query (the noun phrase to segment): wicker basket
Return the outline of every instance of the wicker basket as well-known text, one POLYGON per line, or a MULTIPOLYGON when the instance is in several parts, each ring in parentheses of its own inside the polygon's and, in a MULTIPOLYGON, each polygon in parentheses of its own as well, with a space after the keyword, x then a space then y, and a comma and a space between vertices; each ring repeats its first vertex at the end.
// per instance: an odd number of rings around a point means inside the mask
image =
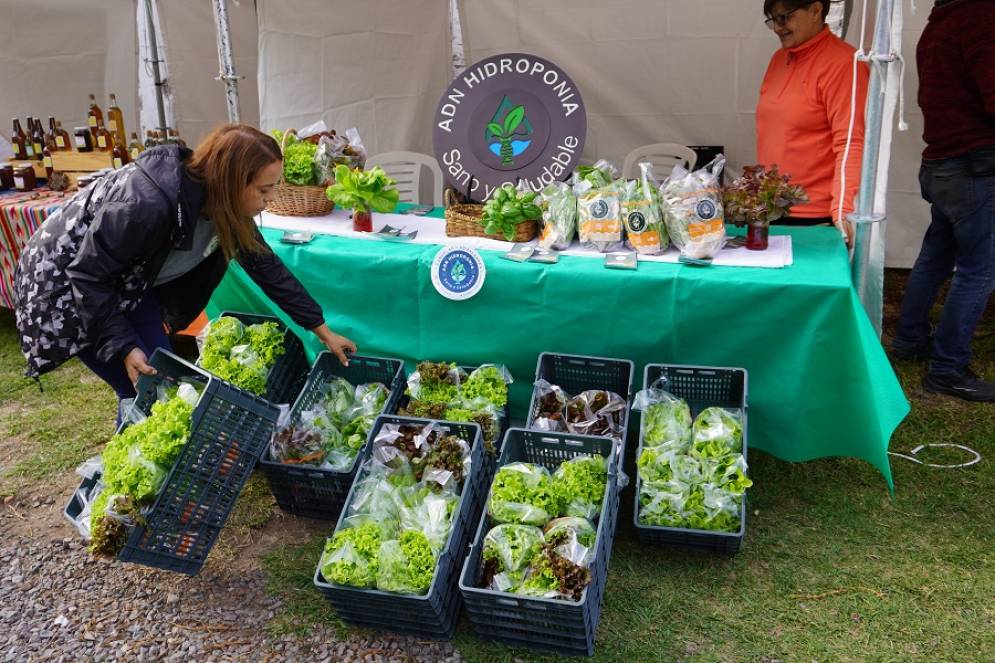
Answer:
POLYGON ((271 213, 286 216, 323 216, 328 214, 334 209, 334 203, 326 197, 326 187, 320 186, 307 186, 291 185, 281 182, 274 187, 274 198, 265 209, 271 213))
MULTIPOLYGON (((507 241, 503 234, 488 234, 484 232, 484 226, 480 223, 484 205, 476 204, 457 203, 455 199, 455 192, 451 189, 446 189, 445 202, 446 235, 452 237, 466 236, 479 237, 507 241)), ((531 241, 538 235, 539 229, 537 220, 527 220, 517 224, 513 242, 520 243, 531 241)))

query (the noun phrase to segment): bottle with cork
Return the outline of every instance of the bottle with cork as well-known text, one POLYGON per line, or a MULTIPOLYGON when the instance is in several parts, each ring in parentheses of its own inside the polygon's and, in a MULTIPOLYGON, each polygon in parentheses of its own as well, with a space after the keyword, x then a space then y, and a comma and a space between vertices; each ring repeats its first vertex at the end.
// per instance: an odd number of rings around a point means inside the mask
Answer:
POLYGON ((103 123, 103 114, 96 102, 95 94, 89 94, 89 109, 87 115, 87 123, 90 130, 93 141, 96 142, 98 125, 103 123))
POLYGON ((107 112, 108 118, 107 127, 113 136, 115 144, 125 146, 128 144, 126 131, 124 125, 123 114, 118 104, 115 93, 109 93, 110 104, 107 112))

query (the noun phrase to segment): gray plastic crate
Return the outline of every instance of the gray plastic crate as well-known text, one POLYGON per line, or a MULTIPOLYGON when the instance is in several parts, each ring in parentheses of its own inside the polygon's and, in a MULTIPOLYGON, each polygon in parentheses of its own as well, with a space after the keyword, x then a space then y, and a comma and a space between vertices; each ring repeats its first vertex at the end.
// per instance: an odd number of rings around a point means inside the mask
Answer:
MULTIPOLYGON (((204 563, 273 430, 278 414, 276 407, 229 384, 159 348, 148 360, 158 374, 139 378, 135 406, 147 415, 158 398, 158 388, 184 380, 198 383, 201 395, 192 415, 190 437, 176 460, 143 524, 134 527, 117 559, 190 575, 196 574, 204 563)), ((90 496, 99 476, 84 479, 64 510, 71 520, 82 508, 81 494, 90 496)))
MULTIPOLYGON (((714 406, 743 410, 743 456, 748 462, 748 419, 747 415, 748 375, 746 369, 736 368, 649 364, 644 369, 644 388, 648 388, 661 377, 667 378, 667 391, 688 402, 693 417, 705 409, 714 406)), ((740 513, 740 526, 738 532, 728 532, 644 525, 639 522, 641 480, 637 470, 634 502, 633 521, 638 540, 645 544, 674 547, 704 552, 735 553, 739 551, 745 536, 746 527, 747 495, 743 497, 740 513)), ((644 428, 640 417, 639 444, 637 450, 637 461, 642 452, 644 428)))
MULTIPOLYGON (((618 458, 620 471, 624 463, 631 409, 634 366, 633 362, 628 360, 591 356, 562 354, 545 352, 538 356, 535 380, 543 379, 552 384, 560 387, 572 397, 589 390, 606 390, 615 393, 627 401, 624 412, 618 458)), ((531 428, 537 413, 539 393, 534 387, 525 426, 531 428)))
POLYGON ((567 433, 549 433, 513 428, 507 432, 498 466, 516 462, 531 462, 553 470, 565 461, 578 456, 598 454, 608 459, 608 481, 597 526, 596 551, 590 567, 592 577, 579 602, 564 600, 526 597, 479 587, 482 569, 481 558, 484 538, 492 525, 486 512, 482 515, 468 556, 463 566, 459 586, 474 630, 482 638, 504 642, 512 646, 548 650, 563 654, 578 655, 593 654, 603 595, 619 509, 618 458, 613 452, 613 441, 608 437, 580 436, 567 433))
MULTIPOLYGON (((416 596, 343 586, 324 580, 318 560, 313 583, 336 611, 342 620, 358 626, 408 634, 434 639, 451 639, 456 625, 460 595, 456 590, 459 565, 464 556, 473 524, 477 521, 482 501, 478 495, 486 489, 483 444, 479 425, 466 423, 436 422, 444 432, 460 436, 471 445, 471 471, 464 484, 448 541, 441 553, 428 594, 416 596)), ((381 415, 376 421, 369 438, 375 439, 383 425, 389 423, 423 425, 433 420, 381 415)), ((363 451, 363 462, 346 502, 346 508, 352 500, 357 486, 367 470, 373 447, 368 444, 363 451)), ((349 509, 343 508, 336 530, 340 526, 349 509)))
MULTIPOLYGON (((319 519, 336 520, 350 491, 362 454, 361 450, 352 466, 344 472, 284 463, 273 460, 268 445, 261 458, 259 466, 263 472, 280 508, 290 514, 319 519)), ((351 355, 348 367, 342 366, 335 355, 329 352, 322 352, 318 356, 305 384, 291 411, 291 419, 295 420, 299 413, 313 406, 320 397, 323 385, 335 377, 341 377, 356 385, 374 382, 384 383, 390 392, 382 414, 395 414, 405 389, 403 361, 396 359, 351 355)))

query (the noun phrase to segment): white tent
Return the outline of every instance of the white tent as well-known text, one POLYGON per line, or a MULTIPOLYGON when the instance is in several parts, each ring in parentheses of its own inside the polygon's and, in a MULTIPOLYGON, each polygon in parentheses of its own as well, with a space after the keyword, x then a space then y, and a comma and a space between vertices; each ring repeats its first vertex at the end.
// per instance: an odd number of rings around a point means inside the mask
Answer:
MULTIPOLYGON (((694 145, 725 145, 732 173, 755 160, 754 112, 760 80, 777 42, 762 23, 761 0, 530 0, 463 0, 460 5, 467 63, 499 52, 526 51, 559 63, 579 85, 590 116, 585 158, 604 157, 619 163, 630 149, 645 143, 671 141, 694 145)), ((236 70, 240 76, 241 119, 268 128, 303 125, 319 119, 336 128, 358 127, 370 153, 392 150, 431 152, 431 119, 437 100, 453 74, 448 0, 230 0, 228 6, 236 70)), ((88 0, 83 4, 53 0, 0 0, 0 117, 55 114, 67 127, 84 124, 87 93, 94 92, 105 107, 107 92, 117 91, 130 132, 138 120, 139 59, 135 0, 88 0)), ((193 142, 226 117, 224 86, 218 80, 218 60, 212 4, 201 0, 158 2, 176 124, 182 135, 193 142)), ((895 134, 888 192, 888 266, 910 267, 929 217, 919 195, 916 175, 921 148, 922 118, 913 102, 906 110, 910 131, 895 134)), ((905 20, 903 53, 909 65, 905 96, 913 101, 917 90, 913 53, 927 13, 923 10, 905 20)), ((852 44, 859 38, 861 0, 857 0, 847 35, 852 44)))

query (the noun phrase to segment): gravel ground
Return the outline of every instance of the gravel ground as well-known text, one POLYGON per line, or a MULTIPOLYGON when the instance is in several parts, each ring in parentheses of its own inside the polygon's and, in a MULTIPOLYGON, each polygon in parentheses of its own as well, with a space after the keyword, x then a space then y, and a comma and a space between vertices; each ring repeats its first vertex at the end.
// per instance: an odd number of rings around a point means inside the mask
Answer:
POLYGON ((339 642, 334 628, 318 628, 305 639, 290 635, 277 640, 267 636, 264 629, 280 606, 281 600, 265 595, 263 575, 258 571, 230 578, 208 568, 192 578, 131 565, 91 558, 80 541, 74 538, 54 539, 0 535, 0 662, 43 661, 197 661, 359 661, 382 662, 435 661, 456 663, 463 660, 451 644, 384 635, 376 638, 351 637, 339 642))

